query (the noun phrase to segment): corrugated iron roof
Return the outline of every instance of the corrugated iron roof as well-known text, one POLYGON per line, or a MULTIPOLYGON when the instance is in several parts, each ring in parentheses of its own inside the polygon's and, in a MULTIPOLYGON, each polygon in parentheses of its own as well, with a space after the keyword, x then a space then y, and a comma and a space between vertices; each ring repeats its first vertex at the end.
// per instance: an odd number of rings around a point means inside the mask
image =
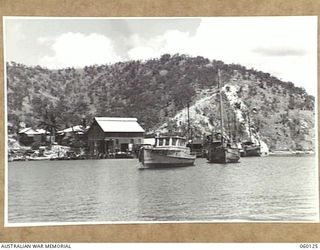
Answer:
POLYGON ((36 129, 35 131, 39 134, 47 134, 45 133, 50 134, 50 132, 45 130, 46 129, 36 129))
POLYGON ((78 125, 74 126, 67 128, 63 130, 58 131, 57 133, 63 133, 78 132, 83 132, 84 130, 83 126, 81 125, 78 125))
POLYGON ((37 129, 35 130, 30 127, 26 128, 25 128, 19 131, 20 134, 25 133, 23 134, 31 135, 35 135, 46 134, 44 133, 50 134, 47 130, 47 132, 43 129, 37 129))
POLYGON ((143 128, 138 123, 136 118, 132 118, 112 117, 95 117, 95 119, 104 132, 145 132, 143 128))
POLYGON ((35 131, 31 129, 33 128, 29 127, 27 128, 22 129, 18 132, 21 133, 25 133, 30 130, 35 131))

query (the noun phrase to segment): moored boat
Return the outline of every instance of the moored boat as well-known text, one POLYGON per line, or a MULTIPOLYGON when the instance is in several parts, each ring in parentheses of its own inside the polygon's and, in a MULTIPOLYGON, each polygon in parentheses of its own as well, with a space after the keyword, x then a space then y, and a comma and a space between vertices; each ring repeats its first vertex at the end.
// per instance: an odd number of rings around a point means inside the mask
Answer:
POLYGON ((214 140, 209 142, 208 145, 207 160, 211 163, 235 163, 239 162, 240 157, 240 153, 238 148, 237 145, 233 145, 223 138, 219 139, 221 140, 214 140))
MULTIPOLYGON (((241 157, 260 156, 265 156, 269 154, 269 150, 268 147, 265 142, 261 141, 260 138, 257 127, 253 125, 250 118, 250 114, 249 110, 247 110, 246 115, 248 123, 248 131, 249 140, 243 141, 241 144, 241 157)), ((253 108, 251 112, 255 114, 258 112, 256 108, 253 108)))
POLYGON ((200 139, 196 139, 194 140, 193 140, 187 144, 187 147, 189 147, 191 151, 191 153, 195 154, 197 158, 201 158, 199 157, 205 158, 206 156, 206 154, 204 146, 204 141, 200 139))
POLYGON ((207 160, 211 163, 234 163, 239 162, 240 156, 239 148, 238 148, 236 144, 234 145, 224 137, 224 131, 223 108, 223 104, 221 91, 220 84, 220 70, 218 70, 218 86, 219 94, 220 122, 220 133, 216 133, 215 135, 215 139, 211 137, 208 142, 207 151, 207 160))
POLYGON ((134 155, 130 152, 122 152, 120 151, 114 154, 114 158, 119 159, 130 159, 134 158, 134 155))
POLYGON ((50 160, 51 158, 52 157, 44 156, 39 156, 35 157, 30 157, 26 158, 26 160, 31 161, 37 161, 50 160))
POLYGON ((144 146, 140 149, 139 156, 139 160, 141 163, 143 168, 152 168, 175 167, 181 167, 190 166, 194 165, 194 162, 197 156, 190 153, 190 148, 186 146, 186 138, 177 136, 157 136, 155 141, 155 145, 144 146))
POLYGON ((261 145, 250 141, 249 141, 242 143, 242 146, 241 157, 256 156, 261 156, 261 145))

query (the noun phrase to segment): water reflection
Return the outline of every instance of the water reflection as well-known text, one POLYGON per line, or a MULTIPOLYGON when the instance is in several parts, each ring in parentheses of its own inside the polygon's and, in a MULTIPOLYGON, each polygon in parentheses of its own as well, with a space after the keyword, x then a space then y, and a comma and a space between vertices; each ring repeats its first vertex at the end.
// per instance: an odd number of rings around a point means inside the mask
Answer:
POLYGON ((76 161, 9 162, 8 217, 10 223, 19 222, 91 222, 114 221, 230 221, 238 220, 255 221, 301 221, 318 220, 318 197, 317 174, 314 157, 267 157, 263 158, 242 158, 239 164, 208 164, 205 159, 197 159, 194 167, 138 170, 138 163, 136 159, 76 161))

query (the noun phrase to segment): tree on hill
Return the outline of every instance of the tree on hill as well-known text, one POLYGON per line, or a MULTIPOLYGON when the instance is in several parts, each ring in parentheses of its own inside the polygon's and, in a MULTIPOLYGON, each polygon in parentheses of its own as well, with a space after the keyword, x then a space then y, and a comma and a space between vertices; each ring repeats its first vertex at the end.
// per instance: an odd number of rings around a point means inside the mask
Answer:
POLYGON ((50 133, 50 137, 49 142, 51 143, 52 141, 52 137, 54 137, 60 126, 59 125, 57 122, 57 113, 52 110, 49 111, 46 109, 44 114, 38 125, 39 127, 44 129, 45 131, 50 133))
MULTIPOLYGON (((148 131, 160 126, 186 107, 187 103, 197 101, 215 90, 217 83, 217 68, 222 69, 221 81, 230 84, 234 83, 239 87, 236 94, 244 103, 261 107, 261 123, 264 127, 261 132, 271 139, 273 132, 266 129, 272 127, 277 115, 287 109, 291 111, 302 110, 306 113, 314 111, 314 97, 307 94, 304 89, 295 87, 293 83, 285 83, 269 74, 235 64, 226 64, 222 61, 210 60, 201 56, 197 57, 176 54, 174 55, 166 54, 158 58, 154 58, 143 62, 139 61, 120 62, 112 65, 98 65, 88 66, 82 69, 69 68, 56 70, 50 70, 39 67, 30 67, 15 63, 7 63, 8 120, 15 125, 22 121, 36 127, 39 123, 53 133, 56 125, 78 125, 84 115, 88 120, 95 116, 126 116, 138 118, 140 122, 144 123, 144 128, 148 131)), ((216 118, 212 109, 207 116, 216 118)), ((284 132, 279 136, 285 138, 284 132)))

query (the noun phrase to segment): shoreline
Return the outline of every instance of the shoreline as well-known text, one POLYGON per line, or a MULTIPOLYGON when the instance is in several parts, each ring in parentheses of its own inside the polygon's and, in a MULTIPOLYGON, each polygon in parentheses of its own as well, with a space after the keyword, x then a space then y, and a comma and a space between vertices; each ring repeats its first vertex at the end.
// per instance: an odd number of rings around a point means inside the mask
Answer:
POLYGON ((315 154, 315 152, 310 150, 311 151, 298 151, 282 150, 279 150, 275 151, 269 152, 269 156, 314 156, 315 154))

